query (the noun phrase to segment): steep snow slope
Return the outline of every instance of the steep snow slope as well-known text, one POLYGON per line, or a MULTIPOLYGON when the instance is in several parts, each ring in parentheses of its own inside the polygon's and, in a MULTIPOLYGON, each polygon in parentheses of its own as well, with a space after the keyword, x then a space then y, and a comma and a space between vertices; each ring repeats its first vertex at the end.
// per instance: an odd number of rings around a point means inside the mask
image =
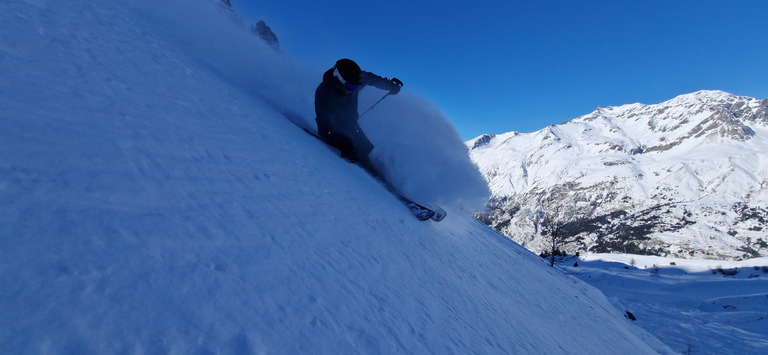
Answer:
POLYGON ((763 235, 768 223, 765 218, 768 206, 768 100, 741 97, 718 91, 700 91, 654 105, 635 104, 597 109, 591 114, 529 134, 507 133, 495 136, 483 136, 469 142, 472 157, 484 173, 494 196, 494 211, 485 220, 514 239, 537 251, 548 248, 547 236, 542 236, 539 226, 546 223, 562 225, 572 238, 567 251, 624 252, 704 258, 745 258, 768 255, 768 239, 763 235))
POLYGON ((439 224, 419 222, 376 181, 291 124, 273 108, 277 102, 303 111, 301 97, 311 95, 311 84, 302 81, 300 65, 267 60, 276 54, 218 14, 209 2, 130 2, 30 0, 0 3, 0 66, 5 70, 0 85, 0 319, 0 354, 44 353, 518 353, 640 353, 669 352, 665 346, 629 322, 597 290, 545 267, 541 260, 482 225, 452 204, 449 218, 439 224), (295 91, 274 84, 272 73, 294 73, 285 78, 295 91), (192 28, 205 28, 209 36, 183 35, 192 28), (254 59, 246 63, 229 49, 254 59), (227 65, 221 66, 212 60, 219 54, 227 65), (212 47, 209 40, 229 38, 212 47))

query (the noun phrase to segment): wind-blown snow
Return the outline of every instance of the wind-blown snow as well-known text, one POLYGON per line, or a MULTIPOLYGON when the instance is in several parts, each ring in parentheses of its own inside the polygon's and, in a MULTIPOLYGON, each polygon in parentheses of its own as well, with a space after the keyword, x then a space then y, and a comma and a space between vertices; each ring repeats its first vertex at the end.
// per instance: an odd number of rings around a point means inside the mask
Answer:
MULTIPOLYGON (((364 112, 387 92, 370 87, 361 91, 360 108, 362 116, 360 123, 376 147, 371 156, 375 166, 405 195, 415 200, 457 205, 464 209, 481 210, 490 193, 485 181, 475 165, 469 158, 467 149, 457 132, 444 115, 430 103, 407 90, 407 86, 400 94, 388 97, 369 111, 364 112)), ((251 95, 262 98, 283 112, 287 112, 304 127, 314 130, 314 91, 326 68, 309 68, 273 50, 266 44, 253 40, 254 36, 232 21, 209 21, 210 4, 198 1, 188 5, 187 1, 175 0, 169 3, 148 1, 140 10, 166 30, 177 43, 181 43, 184 51, 251 95)), ((364 69, 383 76, 394 77, 394 73, 378 73, 375 68, 368 68, 360 62, 364 69)))
MULTIPOLYGON (((376 181, 286 120, 283 106, 307 116, 315 74, 244 35, 208 2, 130 2, 31 0, 0 3, 0 169, 0 354, 50 353, 97 354, 116 353, 631 353, 670 352, 665 346, 633 324, 596 289, 546 267, 541 260, 454 207, 443 223, 419 222, 376 181)), ((479 198, 468 163, 460 161, 450 125, 431 107, 407 93, 376 108, 376 113, 407 111, 403 118, 425 117, 429 130, 402 133, 403 138, 426 138, 443 150, 419 166, 448 176, 415 175, 431 184, 424 194, 455 203, 479 198), (445 192, 440 186, 459 190, 445 192)), ((413 164, 393 162, 393 175, 414 169, 413 164)), ((394 161, 404 155, 391 152, 394 161)))

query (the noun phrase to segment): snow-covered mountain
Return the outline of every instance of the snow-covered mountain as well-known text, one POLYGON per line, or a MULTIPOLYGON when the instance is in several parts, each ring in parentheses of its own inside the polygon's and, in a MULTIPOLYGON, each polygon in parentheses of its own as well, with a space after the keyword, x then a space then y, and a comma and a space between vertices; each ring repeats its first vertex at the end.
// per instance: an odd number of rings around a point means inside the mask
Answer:
POLYGON ((593 113, 536 132, 523 134, 514 132, 481 136, 468 142, 472 157, 488 181, 493 195, 491 211, 480 218, 516 241, 537 252, 551 249, 552 231, 557 230, 559 238, 571 238, 562 251, 624 252, 699 258, 745 258, 768 255, 768 154, 768 101, 734 95, 719 91, 699 91, 655 105, 635 104, 612 107, 598 107, 593 113))
POLYGON ((404 138, 416 136, 437 143, 426 147, 429 161, 402 144, 416 159, 409 160, 385 137, 370 135, 381 151, 377 157, 402 190, 422 193, 417 197, 441 202, 450 214, 442 223, 420 223, 381 184, 288 121, 282 112, 311 113, 312 93, 325 68, 308 68, 277 52, 224 15, 209 1, 172 0, 164 1, 17 0, 0 2, 0 223, 0 354, 285 354, 500 353, 642 354, 671 351, 631 321, 598 290, 549 268, 541 259, 479 222, 462 210, 488 190, 451 125, 430 104, 405 91, 381 104, 366 120, 374 120, 379 112, 399 111, 425 117, 426 123, 411 122, 408 126, 428 130, 407 132, 400 121, 386 122, 404 138))

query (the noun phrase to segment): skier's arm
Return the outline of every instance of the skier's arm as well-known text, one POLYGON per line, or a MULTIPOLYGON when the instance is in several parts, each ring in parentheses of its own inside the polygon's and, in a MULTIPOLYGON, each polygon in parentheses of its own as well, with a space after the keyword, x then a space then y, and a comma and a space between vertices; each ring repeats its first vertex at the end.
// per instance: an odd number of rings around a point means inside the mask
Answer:
POLYGON ((377 75, 366 71, 362 71, 361 75, 362 77, 362 81, 364 84, 373 86, 382 90, 390 91, 390 95, 394 95, 398 93, 403 84, 400 80, 396 78, 390 79, 383 77, 377 75))

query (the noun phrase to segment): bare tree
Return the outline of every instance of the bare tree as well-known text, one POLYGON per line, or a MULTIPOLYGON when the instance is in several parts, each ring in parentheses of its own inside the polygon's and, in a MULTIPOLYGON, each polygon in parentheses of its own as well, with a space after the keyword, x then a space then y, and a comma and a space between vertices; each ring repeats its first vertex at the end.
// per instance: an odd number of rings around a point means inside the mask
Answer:
MULTIPOLYGON (((539 220, 539 229, 542 236, 547 243, 548 251, 542 252, 542 256, 550 258, 550 266, 554 266, 557 258, 565 255, 564 250, 566 245, 573 241, 574 236, 566 232, 568 229, 563 227, 576 219, 575 214, 575 210, 567 205, 553 205, 551 203, 544 214, 537 213, 536 215, 542 216, 539 220)), ((550 197, 547 202, 551 202, 553 197, 550 197)))
POLYGON ((567 243, 567 236, 563 233, 561 233, 561 222, 553 219, 545 219, 541 225, 541 233, 547 243, 548 249, 547 251, 542 253, 542 256, 550 258, 550 266, 554 266, 557 257, 562 255, 562 247, 567 243))

